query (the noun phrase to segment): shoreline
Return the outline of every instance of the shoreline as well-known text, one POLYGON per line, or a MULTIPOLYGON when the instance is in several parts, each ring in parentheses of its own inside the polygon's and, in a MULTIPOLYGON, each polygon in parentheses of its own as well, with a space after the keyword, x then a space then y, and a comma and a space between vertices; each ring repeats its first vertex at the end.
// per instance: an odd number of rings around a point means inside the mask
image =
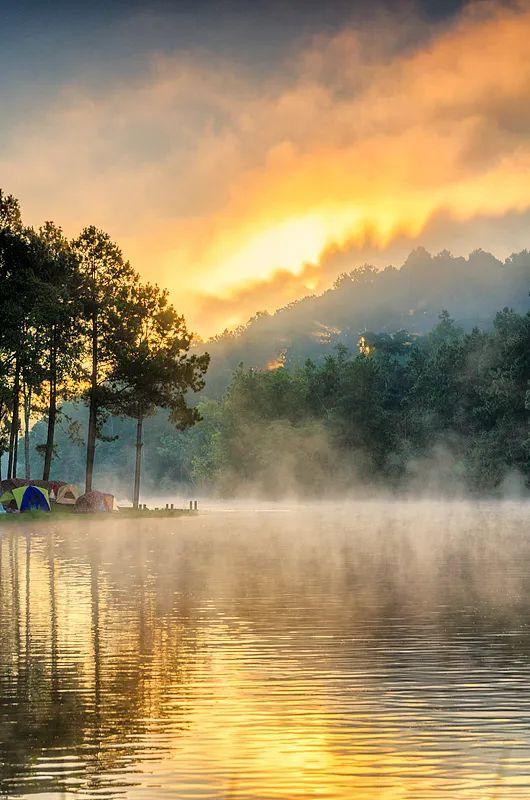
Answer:
POLYGON ((109 512, 77 513, 65 511, 28 511, 16 514, 8 513, 0 515, 0 525, 19 524, 25 522, 60 521, 91 519, 106 521, 121 519, 152 519, 190 517, 198 516, 199 511, 194 509, 142 509, 124 508, 117 511, 109 512))

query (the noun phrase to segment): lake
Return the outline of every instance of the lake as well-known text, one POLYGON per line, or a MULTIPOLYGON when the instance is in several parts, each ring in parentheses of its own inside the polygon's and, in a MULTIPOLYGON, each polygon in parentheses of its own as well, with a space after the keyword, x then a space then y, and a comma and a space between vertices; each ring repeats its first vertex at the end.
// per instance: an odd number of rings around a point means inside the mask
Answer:
POLYGON ((372 502, 339 505, 222 507, 192 518, 139 520, 106 519, 0 527, 0 779, 2 796, 36 798, 253 798, 332 798, 366 800, 528 798, 530 794, 530 505, 521 503, 372 502))

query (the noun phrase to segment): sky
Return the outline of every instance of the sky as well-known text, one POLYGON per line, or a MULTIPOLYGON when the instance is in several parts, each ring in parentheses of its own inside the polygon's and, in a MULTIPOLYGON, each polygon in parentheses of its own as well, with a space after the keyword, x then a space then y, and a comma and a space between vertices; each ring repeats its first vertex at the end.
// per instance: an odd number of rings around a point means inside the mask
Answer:
POLYGON ((26 223, 37 226, 52 218, 72 237, 90 223, 109 232, 144 278, 166 287, 191 328, 204 337, 247 320, 256 310, 273 310, 300 297, 326 289, 340 272, 368 261, 379 266, 398 262, 417 246, 463 254, 480 247, 504 256, 530 245, 530 2, 419 2, 271 1, 119 2, 0 2, 0 186, 19 198, 26 223))

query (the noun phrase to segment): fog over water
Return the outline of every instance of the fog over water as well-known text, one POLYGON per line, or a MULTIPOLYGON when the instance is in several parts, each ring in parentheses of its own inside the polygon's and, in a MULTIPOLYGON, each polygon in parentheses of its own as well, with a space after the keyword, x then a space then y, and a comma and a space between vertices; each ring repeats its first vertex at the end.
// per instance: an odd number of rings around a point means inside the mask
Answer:
POLYGON ((199 516, 171 519, 109 519, 3 525, 0 530, 0 788, 6 797, 69 798, 303 798, 459 798, 526 798, 530 797, 530 504, 525 502, 366 501, 337 504, 211 504, 199 516))

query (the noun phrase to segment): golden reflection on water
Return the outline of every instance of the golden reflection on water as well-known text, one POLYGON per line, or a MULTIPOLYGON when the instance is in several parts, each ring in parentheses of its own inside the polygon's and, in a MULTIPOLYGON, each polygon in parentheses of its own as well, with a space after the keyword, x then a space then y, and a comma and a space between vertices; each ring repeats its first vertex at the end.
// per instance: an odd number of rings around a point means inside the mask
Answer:
POLYGON ((182 520, 85 522, 33 531, 3 526, 0 538, 0 779, 3 795, 28 797, 235 798, 351 798, 389 800, 412 798, 528 798, 530 794, 530 603, 528 505, 365 504, 332 511, 324 508, 271 514, 244 512, 182 520))

